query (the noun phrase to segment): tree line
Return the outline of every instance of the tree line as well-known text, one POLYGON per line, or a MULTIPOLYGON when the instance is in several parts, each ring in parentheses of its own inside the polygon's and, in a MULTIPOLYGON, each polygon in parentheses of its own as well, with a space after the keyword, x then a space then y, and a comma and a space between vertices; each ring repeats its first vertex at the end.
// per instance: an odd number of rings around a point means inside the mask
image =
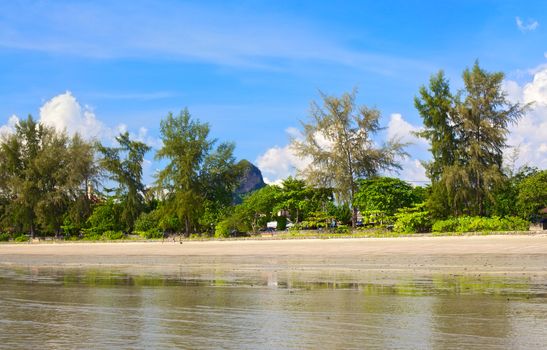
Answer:
POLYGON ((343 231, 362 226, 389 227, 402 232, 417 232, 464 227, 524 228, 528 220, 537 219, 538 210, 547 206, 547 171, 529 167, 514 169, 503 163, 508 127, 519 120, 530 106, 509 102, 502 89, 503 73, 486 71, 476 64, 462 73, 464 88, 454 93, 442 71, 431 77, 429 85, 421 87, 415 99, 415 106, 423 121, 423 128, 415 134, 430 143, 431 161, 424 163, 431 184, 425 187, 415 186, 396 178, 381 176, 384 172, 400 170, 407 145, 394 138, 379 146, 375 138, 381 129, 378 109, 355 105, 356 91, 337 97, 321 93, 321 102, 312 104, 309 120, 302 122, 302 138, 291 139, 291 148, 309 163, 295 178, 289 177, 279 186, 270 185, 239 198, 235 193, 248 163, 237 162, 233 154, 236 145, 210 138, 210 126, 192 117, 186 108, 177 115, 170 113, 159 123, 162 145, 154 157, 167 165, 156 173, 154 183, 148 187, 142 182, 144 156, 152 149, 145 143, 132 139, 127 132, 116 136, 116 146, 108 147, 94 141, 88 141, 77 135, 71 136, 39 123, 30 116, 16 125, 14 133, 3 136, 0 141, 0 231, 3 237, 14 237, 23 233, 95 239, 104 238, 114 239, 136 232, 148 238, 174 233, 214 235, 223 237, 243 232, 257 232, 265 228, 267 222, 276 221, 279 228, 304 229, 327 228, 343 231))

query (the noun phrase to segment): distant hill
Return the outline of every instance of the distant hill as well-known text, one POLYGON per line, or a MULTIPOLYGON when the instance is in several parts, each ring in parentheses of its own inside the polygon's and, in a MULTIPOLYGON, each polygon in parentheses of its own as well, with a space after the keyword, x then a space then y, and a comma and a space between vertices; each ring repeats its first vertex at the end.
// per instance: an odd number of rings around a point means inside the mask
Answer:
POLYGON ((239 203, 241 202, 241 197, 248 193, 252 192, 266 186, 260 169, 247 160, 242 160, 236 165, 242 169, 242 174, 240 180, 240 185, 236 190, 234 194, 234 202, 239 203))

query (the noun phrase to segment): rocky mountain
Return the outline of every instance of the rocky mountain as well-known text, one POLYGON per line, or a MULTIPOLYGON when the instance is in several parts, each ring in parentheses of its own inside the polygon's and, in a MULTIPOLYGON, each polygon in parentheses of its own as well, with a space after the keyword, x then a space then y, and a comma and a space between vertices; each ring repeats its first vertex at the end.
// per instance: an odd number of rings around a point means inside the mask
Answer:
POLYGON ((240 179, 240 183, 239 187, 235 191, 236 202, 240 202, 240 198, 244 195, 248 193, 252 192, 266 186, 263 180, 263 177, 260 169, 247 160, 242 160, 236 165, 242 169, 242 174, 240 179))

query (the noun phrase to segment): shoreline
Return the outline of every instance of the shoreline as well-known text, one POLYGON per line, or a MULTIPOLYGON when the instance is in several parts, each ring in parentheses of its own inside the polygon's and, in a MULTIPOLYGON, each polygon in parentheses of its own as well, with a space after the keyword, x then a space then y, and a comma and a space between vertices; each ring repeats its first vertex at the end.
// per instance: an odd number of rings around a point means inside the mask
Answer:
POLYGON ((420 275, 443 274, 463 274, 516 275, 547 281, 547 234, 529 235, 414 237, 380 238, 262 240, 208 241, 155 242, 84 243, 80 242, 29 244, 0 244, 0 266, 13 266, 37 268, 101 268, 108 267, 132 271, 167 273, 181 271, 197 274, 215 270, 229 271, 238 274, 254 274, 266 271, 332 272, 347 273, 413 274, 420 275))

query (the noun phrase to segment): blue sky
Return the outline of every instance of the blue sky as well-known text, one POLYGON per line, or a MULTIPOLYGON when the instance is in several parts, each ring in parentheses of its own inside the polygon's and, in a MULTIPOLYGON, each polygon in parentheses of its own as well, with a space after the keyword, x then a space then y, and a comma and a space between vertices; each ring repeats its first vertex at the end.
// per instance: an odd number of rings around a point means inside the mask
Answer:
MULTIPOLYGON (((8 132, 16 117, 32 115, 56 126, 91 134, 108 143, 119 130, 128 130, 135 136, 157 146, 159 122, 169 111, 176 112, 187 106, 193 116, 211 124, 211 135, 223 141, 235 141, 237 158, 246 158, 260 166, 268 180, 275 181, 293 172, 300 164, 287 147, 288 137, 307 116, 310 101, 318 99, 318 90, 337 95, 358 86, 358 103, 376 107, 382 111, 384 125, 389 127, 379 140, 395 135, 404 136, 421 124, 412 100, 419 88, 439 69, 445 70, 455 89, 461 87, 460 73, 477 59, 487 70, 500 70, 506 73, 508 94, 516 101, 535 101, 537 107, 520 126, 513 129, 509 140, 520 146, 520 162, 536 163, 546 168, 547 147, 547 95, 547 4, 543 1, 317 1, 115 1, 5 1, 0 4, 0 126, 8 132)), ((427 159, 427 145, 418 140, 408 139, 414 142, 400 177, 419 182, 425 178, 417 160, 427 159)), ((147 182, 159 165, 152 162, 153 152, 147 155, 147 182)))

